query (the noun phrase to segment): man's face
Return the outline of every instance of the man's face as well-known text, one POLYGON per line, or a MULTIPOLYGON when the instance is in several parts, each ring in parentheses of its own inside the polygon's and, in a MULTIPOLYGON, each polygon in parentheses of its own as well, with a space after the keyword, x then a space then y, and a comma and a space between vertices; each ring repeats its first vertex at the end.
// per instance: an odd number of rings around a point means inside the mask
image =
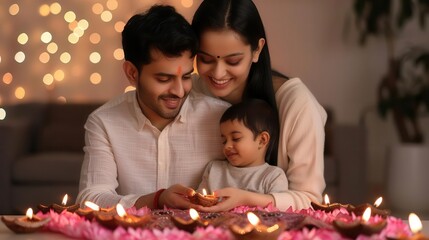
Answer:
POLYGON ((163 128, 177 116, 192 87, 191 75, 193 71, 193 59, 189 51, 184 52, 181 56, 172 58, 164 56, 159 50, 151 50, 151 63, 143 66, 137 80, 136 85, 137 96, 140 107, 145 116, 151 121, 151 123, 159 129, 163 128))

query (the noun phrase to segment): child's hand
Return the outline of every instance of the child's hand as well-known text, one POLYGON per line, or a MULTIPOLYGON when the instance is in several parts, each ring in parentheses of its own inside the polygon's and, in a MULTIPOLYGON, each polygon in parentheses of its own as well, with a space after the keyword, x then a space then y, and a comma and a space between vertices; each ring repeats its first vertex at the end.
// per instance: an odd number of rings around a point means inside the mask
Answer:
POLYGON ((247 200, 250 192, 244 190, 228 187, 230 188, 225 188, 217 190, 214 194, 218 197, 222 199, 222 201, 211 207, 208 207, 198 206, 197 210, 205 212, 215 212, 228 211, 238 206, 244 205, 248 204, 247 200))

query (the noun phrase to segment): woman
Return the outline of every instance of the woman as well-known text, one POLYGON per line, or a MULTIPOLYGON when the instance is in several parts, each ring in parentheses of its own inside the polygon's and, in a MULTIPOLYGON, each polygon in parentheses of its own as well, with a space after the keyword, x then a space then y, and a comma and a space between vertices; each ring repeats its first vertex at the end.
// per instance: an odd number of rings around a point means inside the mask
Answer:
MULTIPOLYGON (((290 207, 296 210, 310 207, 310 201, 321 201, 325 183, 323 173, 324 126, 327 117, 325 111, 299 78, 287 78, 277 74, 273 77, 265 32, 263 24, 257 9, 251 0, 204 0, 197 10, 192 21, 192 25, 200 41, 200 48, 197 54, 197 67, 200 79, 194 79, 194 89, 222 99, 233 104, 248 98, 261 98, 279 110, 280 130, 277 161, 271 159, 270 164, 276 164, 285 171, 289 182, 289 192, 272 194, 277 208, 284 210, 290 207)), ((228 199, 212 207, 201 209, 209 211, 223 211, 247 203, 226 189, 220 189, 215 194, 228 199)))

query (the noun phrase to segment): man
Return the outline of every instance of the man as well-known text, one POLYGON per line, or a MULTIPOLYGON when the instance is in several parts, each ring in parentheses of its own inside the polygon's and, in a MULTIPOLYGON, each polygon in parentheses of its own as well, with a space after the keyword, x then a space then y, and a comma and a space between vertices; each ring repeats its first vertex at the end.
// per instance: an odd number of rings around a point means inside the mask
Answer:
POLYGON ((229 105, 222 101, 195 93, 191 91, 192 85, 193 60, 198 47, 197 39, 188 22, 170 6, 154 6, 145 13, 133 16, 126 25, 122 33, 122 43, 125 55, 123 69, 127 78, 137 90, 123 94, 105 104, 90 115, 85 125, 85 157, 81 172, 80 189, 77 201, 81 204, 86 200, 94 202, 103 207, 113 206, 120 202, 126 208, 134 206, 138 208, 145 206, 156 208, 164 206, 175 208, 185 208, 194 207, 185 196, 191 196, 200 181, 205 166, 210 160, 223 158, 218 123, 221 115, 229 105))

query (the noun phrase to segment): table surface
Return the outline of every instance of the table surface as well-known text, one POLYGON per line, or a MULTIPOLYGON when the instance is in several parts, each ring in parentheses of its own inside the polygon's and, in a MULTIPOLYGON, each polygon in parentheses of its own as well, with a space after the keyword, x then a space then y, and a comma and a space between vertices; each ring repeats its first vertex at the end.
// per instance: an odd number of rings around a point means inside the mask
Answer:
MULTIPOLYGON (((23 240, 67 240, 74 239, 58 233, 46 232, 41 232, 26 234, 16 234, 6 227, 3 222, 0 221, 0 240, 12 239, 23 240)), ((422 220, 423 229, 422 233, 426 236, 429 236, 429 220, 422 220)), ((409 222, 406 219, 405 222, 409 222)))

